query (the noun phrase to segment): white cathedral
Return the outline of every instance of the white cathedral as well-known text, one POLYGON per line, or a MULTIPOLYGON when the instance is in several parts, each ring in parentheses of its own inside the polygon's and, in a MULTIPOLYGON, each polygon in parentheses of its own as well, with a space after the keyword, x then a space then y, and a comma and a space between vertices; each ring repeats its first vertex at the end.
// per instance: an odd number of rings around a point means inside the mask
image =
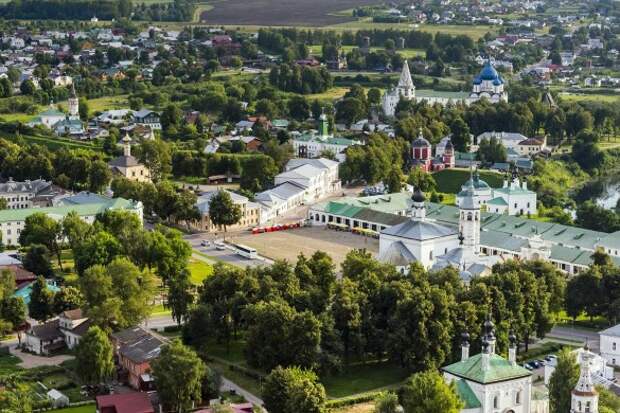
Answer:
POLYGON ((474 80, 471 93, 425 91, 416 95, 416 89, 412 80, 407 60, 405 60, 397 86, 387 91, 382 98, 382 108, 385 115, 391 117, 395 115, 397 105, 401 100, 412 101, 426 101, 430 104, 437 103, 443 105, 460 102, 468 105, 483 98, 487 99, 492 103, 497 103, 502 101, 507 102, 508 95, 504 88, 504 81, 488 59, 480 73, 474 80))
MULTIPOLYGON (((401 272, 406 272, 411 262, 418 262, 427 269, 439 270, 450 266, 459 270, 461 278, 468 283, 473 277, 489 274, 493 265, 505 259, 502 255, 486 255, 480 247, 481 239, 481 204, 475 191, 473 175, 464 190, 460 193, 458 227, 448 226, 426 218, 426 200, 424 194, 418 189, 411 195, 412 206, 408 214, 410 218, 403 222, 384 229, 379 233, 379 260, 383 262, 394 263, 401 272)), ((532 234, 527 244, 521 247, 520 257, 524 259, 538 259, 550 255, 550 247, 536 234, 532 234)))

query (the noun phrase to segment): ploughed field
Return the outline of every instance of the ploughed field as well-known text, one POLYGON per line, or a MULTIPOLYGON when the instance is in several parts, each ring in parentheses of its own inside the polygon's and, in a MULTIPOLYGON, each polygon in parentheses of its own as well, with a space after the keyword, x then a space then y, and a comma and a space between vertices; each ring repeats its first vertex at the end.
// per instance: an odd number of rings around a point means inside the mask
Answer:
POLYGON ((351 13, 337 13, 351 8, 381 3, 377 0, 224 0, 209 3, 213 8, 202 12, 200 20, 207 23, 230 25, 288 26, 292 25, 315 26, 323 26, 342 23, 354 20, 351 13))

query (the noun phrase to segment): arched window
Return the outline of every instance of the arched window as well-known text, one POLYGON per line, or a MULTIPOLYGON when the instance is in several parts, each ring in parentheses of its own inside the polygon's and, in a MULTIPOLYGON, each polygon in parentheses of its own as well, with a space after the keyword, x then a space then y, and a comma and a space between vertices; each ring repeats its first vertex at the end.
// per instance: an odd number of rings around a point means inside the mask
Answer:
POLYGON ((467 219, 468 221, 472 221, 473 219, 473 217, 471 213, 468 213, 467 219))
POLYGON ((582 412, 582 404, 580 400, 578 403, 578 411, 581 412, 582 412))
POLYGON ((493 407, 494 409, 498 409, 499 407, 499 398, 496 394, 496 396, 494 396, 493 403, 493 407))
POLYGON ((521 390, 520 390, 516 392, 515 400, 515 404, 519 405, 520 403, 521 405, 521 390))
POLYGON ((588 401, 586 403, 586 408, 585 412, 588 413, 592 412, 591 411, 591 403, 592 402, 588 401))

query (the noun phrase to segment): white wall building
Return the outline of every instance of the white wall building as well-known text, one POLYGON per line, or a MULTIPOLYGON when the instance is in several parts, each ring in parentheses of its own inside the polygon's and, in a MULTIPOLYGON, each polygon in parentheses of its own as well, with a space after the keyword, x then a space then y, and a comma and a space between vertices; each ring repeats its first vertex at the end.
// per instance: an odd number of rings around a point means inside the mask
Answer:
POLYGON ((620 366, 620 324, 599 332, 600 342, 600 352, 602 357, 612 366, 620 366))
MULTIPOLYGON (((477 170, 472 178, 477 198, 477 202, 488 211, 494 213, 512 215, 533 215, 537 214, 537 196, 536 192, 529 190, 525 181, 521 181, 515 173, 511 180, 505 180, 502 188, 492 189, 484 180, 480 179, 477 170)), ((466 193, 466 188, 469 183, 469 180, 462 186, 462 191, 457 194, 457 205, 461 205, 466 193)))
POLYGON ((465 333, 463 337, 461 360, 457 362, 442 368, 444 379, 449 383, 454 383, 458 394, 465 404, 462 413, 490 413, 501 412, 524 413, 541 413, 546 411, 544 404, 534 408, 532 401, 532 376, 531 372, 518 365, 516 359, 516 338, 511 333, 509 352, 507 359, 497 354, 495 350, 496 341, 493 323, 488 319, 484 326, 484 333, 481 354, 469 357, 469 336, 465 333))

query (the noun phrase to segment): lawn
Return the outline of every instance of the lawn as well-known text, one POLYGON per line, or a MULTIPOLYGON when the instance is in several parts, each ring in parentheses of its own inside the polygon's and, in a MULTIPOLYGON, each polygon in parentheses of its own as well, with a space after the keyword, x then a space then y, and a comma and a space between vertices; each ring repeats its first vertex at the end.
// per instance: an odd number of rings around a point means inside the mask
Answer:
POLYGON ((189 268, 191 275, 191 282, 196 285, 201 285, 204 279, 211 275, 213 272, 213 267, 203 261, 191 258, 189 264, 189 268))
POLYGON ((245 341, 240 339, 231 342, 227 349, 225 344, 219 343, 212 341, 205 345, 203 349, 208 356, 219 358, 231 363, 238 364, 244 363, 245 359, 243 354, 245 345, 245 341))
POLYGON ((572 93, 564 92, 559 95, 562 100, 574 102, 599 102, 612 103, 620 101, 620 94, 616 94, 590 93, 572 93))
POLYGON ((439 32, 454 35, 466 35, 472 37, 472 39, 477 40, 482 37, 488 32, 495 32, 497 29, 489 25, 442 25, 422 24, 400 23, 373 23, 371 18, 365 18, 360 20, 331 25, 326 27, 327 29, 338 30, 361 30, 384 29, 407 30, 416 30, 433 34, 439 32))
POLYGON ((307 100, 312 100, 316 99, 321 100, 334 100, 342 98, 350 89, 346 87, 334 87, 322 93, 312 94, 306 95, 307 100))
MULTIPOLYGON (((102 148, 89 142, 83 142, 64 138, 33 135, 26 135, 22 134, 18 137, 27 143, 45 146, 52 151, 63 148, 72 149, 88 149, 98 151, 102 148)), ((11 135, 2 133, 0 136, 5 139, 13 141, 17 140, 17 136, 12 134, 11 135)))
POLYGON ((71 407, 52 411, 55 413, 95 413, 96 411, 96 406, 93 402, 93 404, 91 404, 75 407, 71 407))
MULTIPOLYGON (((433 176, 437 184, 437 188, 438 192, 447 193, 452 193, 452 194, 460 192, 462 185, 469 179, 470 171, 466 169, 447 169, 434 173, 433 176)), ((488 183, 491 187, 498 188, 502 186, 503 182, 503 175, 499 173, 488 171, 480 171, 480 178, 488 183)))
POLYGON ((342 373, 332 376, 322 377, 321 381, 325 387, 329 397, 336 398, 345 397, 350 395, 374 390, 388 386, 396 385, 403 381, 408 375, 406 370, 392 363, 386 362, 370 362, 372 363, 356 364, 352 365, 344 369, 342 373))
MULTIPOLYGON (((407 48, 405 49, 397 49, 396 52, 400 54, 406 58, 411 58, 419 56, 424 58, 426 54, 425 50, 419 49, 411 49, 407 48)), ((310 45, 310 54, 317 56, 322 56, 322 45, 310 45)), ((358 48, 358 46, 348 45, 342 45, 341 50, 345 52, 349 52, 354 49, 358 48)), ((385 49, 381 47, 371 47, 369 51, 374 52, 385 49)))
POLYGON ((14 373, 21 370, 23 369, 17 365, 22 361, 18 357, 8 354, 2 354, 0 357, 0 376, 14 373))
POLYGON ((91 115, 95 112, 101 112, 107 110, 128 108, 128 95, 119 95, 117 96, 107 96, 88 100, 88 107, 91 115))

